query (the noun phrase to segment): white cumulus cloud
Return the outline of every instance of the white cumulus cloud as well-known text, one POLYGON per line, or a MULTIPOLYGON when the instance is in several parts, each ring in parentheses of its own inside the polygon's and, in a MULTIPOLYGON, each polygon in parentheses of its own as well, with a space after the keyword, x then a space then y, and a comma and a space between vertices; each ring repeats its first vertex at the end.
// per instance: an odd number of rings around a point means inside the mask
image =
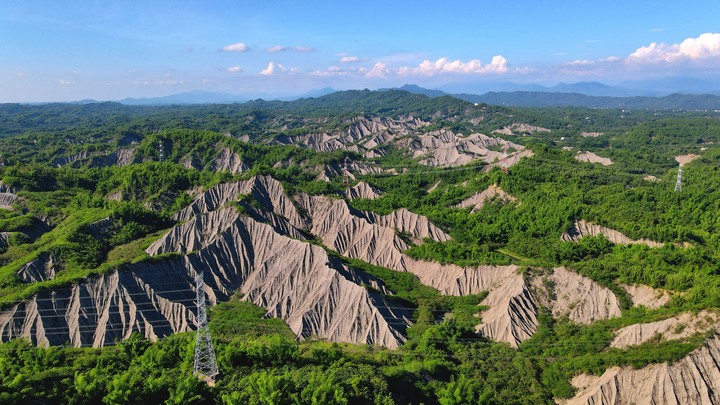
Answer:
POLYGON ((74 81, 71 81, 60 79, 59 82, 60 85, 65 86, 70 86, 78 84, 74 81))
POLYGON ((705 61, 713 59, 720 59, 720 33, 704 33, 696 38, 688 38, 679 44, 651 43, 650 45, 639 48, 633 53, 628 56, 627 61, 633 63, 663 63, 690 62, 696 62, 705 61))
POLYGON ((231 44, 223 47, 221 51, 232 52, 245 52, 249 50, 250 49, 245 43, 239 42, 237 43, 231 44))
POLYGON ((388 68, 386 64, 379 62, 374 65, 372 69, 369 70, 366 74, 367 77, 376 78, 383 77, 390 73, 390 69, 388 68))
POLYGON ((297 46, 291 46, 293 47, 288 46, 276 45, 265 50, 270 53, 290 51, 303 52, 310 52, 314 51, 314 48, 309 47, 297 46))
POLYGON ((360 58, 356 56, 344 56, 338 61, 341 63, 352 63, 359 62, 360 60, 360 58))
POLYGON ((590 67, 594 66, 611 64, 613 63, 620 62, 622 59, 616 56, 611 56, 606 58, 593 60, 583 59, 574 60, 565 64, 566 66, 575 67, 590 67))
POLYGON ((232 66, 227 69, 228 72, 235 73, 240 72, 242 71, 242 67, 238 66, 232 66))
POLYGON ((281 64, 276 64, 273 62, 269 62, 269 63, 266 69, 263 70, 259 73, 265 76, 272 76, 278 72, 281 72, 286 70, 284 66, 281 64))
POLYGON ((459 60, 451 61, 447 58, 441 58, 434 62, 429 60, 425 60, 416 67, 411 67, 405 66, 398 69, 397 73, 401 75, 418 75, 429 76, 446 73, 461 74, 476 74, 503 73, 508 71, 507 60, 501 55, 494 56, 489 64, 484 64, 479 60, 475 59, 464 62, 459 60))

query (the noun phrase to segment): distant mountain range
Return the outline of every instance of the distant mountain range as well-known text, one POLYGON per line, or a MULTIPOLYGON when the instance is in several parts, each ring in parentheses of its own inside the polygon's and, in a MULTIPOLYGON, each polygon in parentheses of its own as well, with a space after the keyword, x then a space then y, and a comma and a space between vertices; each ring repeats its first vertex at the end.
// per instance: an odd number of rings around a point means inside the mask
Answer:
POLYGON ((610 108, 645 109, 672 109, 695 110, 715 110, 720 109, 720 96, 710 95, 673 94, 661 97, 622 97, 592 96, 576 93, 568 93, 532 92, 518 91, 516 92, 490 92, 483 95, 459 94, 453 96, 469 102, 520 107, 548 107, 552 106, 565 107, 610 108))
MULTIPOLYGON (((535 84, 521 84, 506 82, 457 84, 447 85, 439 89, 427 89, 414 84, 408 84, 394 89, 427 96, 433 98, 444 96, 451 96, 470 102, 498 105, 528 107, 567 106, 595 108, 670 109, 720 109, 720 83, 692 78, 673 78, 669 79, 623 82, 616 86, 611 86, 596 82, 560 83, 549 88, 535 84)), ((279 97, 261 94, 247 94, 241 95, 219 92, 200 91, 200 90, 153 98, 127 98, 116 102, 126 105, 148 105, 153 106, 166 105, 221 104, 241 103, 257 99, 288 101, 306 98, 316 98, 336 92, 333 88, 326 87, 295 96, 279 97)), ((98 102, 94 100, 80 100, 73 104, 88 104, 98 102)), ((392 89, 380 89, 381 92, 392 89)))
MULTIPOLYGON (((284 97, 276 97, 265 94, 250 94, 240 95, 222 92, 214 92, 198 90, 166 96, 149 98, 128 98, 116 101, 122 104, 129 105, 175 105, 198 104, 223 104, 242 103, 250 100, 259 99, 289 101, 301 98, 318 97, 336 92, 336 90, 328 87, 324 88, 316 89, 300 95, 284 97)), ((77 103, 86 104, 95 100, 83 100, 77 103)))
POLYGON ((591 96, 626 97, 638 96, 659 97, 676 93, 681 94, 707 94, 720 95, 720 81, 714 81, 685 77, 670 77, 672 78, 654 79, 635 81, 625 81, 613 86, 597 82, 560 83, 549 87, 536 84, 522 84, 507 82, 470 83, 459 83, 446 85, 437 89, 449 94, 476 94, 480 95, 491 92, 514 92, 518 91, 531 92, 576 93, 591 96))
MULTIPOLYGON (((573 84, 559 84, 550 88, 546 88, 542 91, 512 91, 488 92, 480 95, 464 93, 452 94, 437 90, 430 90, 414 85, 406 85, 397 89, 433 97, 449 95, 469 102, 521 107, 548 107, 552 106, 565 107, 610 108, 647 109, 688 109, 711 110, 720 109, 720 91, 712 92, 716 94, 683 94, 677 93, 661 96, 612 96, 608 94, 618 94, 619 89, 594 82, 586 82, 573 84)), ((632 94, 628 89, 625 94, 632 94)))

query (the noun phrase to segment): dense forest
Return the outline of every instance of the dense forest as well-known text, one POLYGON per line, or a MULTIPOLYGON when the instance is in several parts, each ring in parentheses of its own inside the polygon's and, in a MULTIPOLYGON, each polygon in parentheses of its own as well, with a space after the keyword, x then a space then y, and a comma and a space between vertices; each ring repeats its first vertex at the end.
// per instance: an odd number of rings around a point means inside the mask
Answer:
MULTIPOLYGON (((384 215, 402 208, 423 216, 449 234, 451 240, 414 243, 404 253, 415 259, 468 266, 517 264, 526 278, 562 265, 611 290, 619 299, 622 315, 582 325, 540 308, 538 332, 515 348, 476 333, 487 292, 454 297, 421 283, 416 275, 373 265, 325 250, 350 268, 384 281, 388 301, 413 313, 403 345, 397 349, 298 338, 283 320, 265 317, 266 310, 245 301, 240 293, 210 309, 209 320, 221 373, 213 388, 193 376, 194 333, 178 333, 154 341, 138 334, 102 347, 38 347, 23 338, 0 343, 0 403, 88 403, 359 404, 428 403, 539 404, 576 395, 570 380, 580 373, 600 375, 611 366, 643 367, 653 363, 676 361, 701 346, 710 334, 704 331, 678 340, 654 341, 623 349, 609 347, 616 330, 629 325, 666 319, 678 314, 720 307, 720 120, 717 112, 558 108, 511 108, 469 103, 449 97, 430 98, 399 91, 372 92, 364 90, 290 102, 255 101, 234 105, 131 107, 110 103, 82 105, 0 105, 1 192, 18 196, 0 212, 0 305, 4 310, 43 291, 49 291, 140 263, 170 260, 174 254, 149 256, 145 249, 179 222, 173 215, 190 204, 197 190, 265 174, 280 181, 288 194, 335 195, 362 180, 382 193, 377 199, 353 199, 351 208, 384 215), (466 136, 472 133, 491 134, 527 148, 533 154, 508 167, 475 162, 449 167, 425 166, 407 150, 380 146, 376 157, 366 157, 351 148, 321 152, 275 140, 321 133, 345 133, 357 118, 418 118, 427 123, 402 136, 428 135, 442 129, 466 136), (566 241, 561 238, 579 219, 610 228, 632 239, 656 241, 658 246, 615 243, 601 235, 566 241), (623 284, 638 284, 669 292, 671 300, 657 309, 634 305, 623 284), (19 274, 25 263, 51 255, 59 269, 52 279, 28 283, 19 274), (456 206, 491 185, 501 189, 514 200, 490 199, 478 211, 456 206), (328 180, 318 178, 325 168, 340 167, 346 159, 384 170, 354 172, 347 186, 341 169, 331 173, 328 180), (226 149, 242 159, 243 170, 218 170, 217 155, 226 149), (606 166, 577 160, 577 151, 591 151, 614 162, 606 166), (679 155, 696 154, 697 158, 683 166, 682 189, 675 189, 679 155), (133 148, 133 160, 120 166, 107 159, 126 148, 133 148), (519 122, 548 131, 523 129, 511 135, 496 131, 519 122)), ((252 196, 238 196, 237 210, 250 213, 261 203, 252 196)))

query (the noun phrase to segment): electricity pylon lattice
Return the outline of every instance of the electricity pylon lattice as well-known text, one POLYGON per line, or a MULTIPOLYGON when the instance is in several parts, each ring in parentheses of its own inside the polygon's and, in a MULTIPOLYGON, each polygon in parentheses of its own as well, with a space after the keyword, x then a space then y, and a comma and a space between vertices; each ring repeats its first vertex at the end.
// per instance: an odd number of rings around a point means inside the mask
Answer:
POLYGON ((162 140, 159 140, 158 143, 158 149, 159 161, 164 161, 164 145, 162 140))
POLYGON ((681 191, 682 187, 682 166, 683 165, 679 166, 677 178, 674 191, 676 192, 681 191))
POLYGON ((346 156, 344 161, 343 174, 343 184, 347 186, 348 184, 349 186, 349 176, 348 161, 348 157, 346 156))
POLYGON ((194 373, 202 380, 211 386, 215 386, 215 378, 218 374, 218 368, 215 354, 208 325, 205 299, 204 284, 204 273, 200 272, 195 278, 196 286, 197 328, 195 348, 194 367, 194 373))

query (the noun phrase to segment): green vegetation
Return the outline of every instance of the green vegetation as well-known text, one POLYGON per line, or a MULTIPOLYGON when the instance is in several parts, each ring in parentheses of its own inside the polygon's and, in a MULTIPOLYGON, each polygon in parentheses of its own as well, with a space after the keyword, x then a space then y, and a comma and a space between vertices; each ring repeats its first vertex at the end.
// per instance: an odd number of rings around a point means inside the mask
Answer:
MULTIPOLYGON (((14 210, 0 210, 0 231, 9 233, 0 252, 0 305, 5 306, 41 291, 66 285, 149 258, 143 250, 175 224, 171 215, 189 204, 197 190, 263 173, 280 180, 288 193, 333 194, 343 188, 341 176, 332 176, 329 183, 317 179, 324 166, 340 167, 346 155, 358 162, 399 169, 400 174, 355 174, 384 193, 378 200, 353 200, 353 208, 385 214, 402 207, 425 216, 452 236, 449 242, 424 241, 405 252, 414 258, 466 266, 486 264, 518 264, 528 273, 563 265, 612 289, 621 301, 623 316, 584 326, 541 312, 539 331, 517 349, 482 338, 475 331, 486 293, 461 297, 443 296, 411 275, 332 255, 392 291, 384 297, 395 306, 410 309, 412 325, 404 331, 408 342, 397 350, 316 341, 295 342, 295 334, 279 319, 265 319, 266 311, 236 297, 210 309, 210 321, 222 374, 217 387, 209 388, 192 376, 192 334, 177 334, 153 343, 136 336, 105 349, 36 348, 19 339, 0 345, 0 403, 328 403, 538 404, 573 395, 570 377, 581 372, 598 374, 614 364, 640 367, 654 362, 675 361, 702 344, 705 335, 671 342, 653 342, 624 350, 608 349, 615 329, 636 323, 664 319, 680 312, 720 307, 720 165, 720 122, 716 113, 697 111, 661 111, 564 108, 526 109, 473 105, 448 97, 433 99, 397 91, 379 92, 357 91, 286 103, 259 100, 243 104, 212 106, 133 107, 110 103, 83 105, 0 105, 0 150, 5 166, 0 168, 2 183, 18 190, 14 210), (379 157, 371 160, 347 151, 320 153, 292 146, 298 135, 345 132, 356 117, 398 118, 412 116, 432 122, 418 133, 439 129, 485 133, 520 122, 552 130, 504 137, 531 149, 535 155, 503 171, 476 164, 453 168, 425 168, 400 148, 378 146, 379 157), (616 230, 634 239, 651 239, 665 246, 615 245, 603 237, 586 237, 577 242, 562 242, 560 237, 579 218, 616 230), (657 310, 634 308, 619 283, 638 283, 677 292, 669 305, 657 310), (58 271, 54 280, 25 284, 17 273, 25 263, 52 255, 58 271), (518 199, 513 202, 489 201, 476 214, 454 206, 494 184, 518 199), (685 166, 682 192, 672 191, 677 168, 675 154, 697 153, 703 157, 685 166), (216 158, 226 151, 236 155, 245 165, 242 173, 217 172, 216 158), (608 167, 575 161, 577 150, 591 150, 616 162, 608 167), (121 168, 108 161, 110 153, 135 147, 134 159, 121 168), (584 131, 604 133, 596 137, 581 137, 584 131), (656 176, 660 182, 644 180, 646 174, 656 176)), ((257 210, 260 204, 250 196, 238 196, 238 207, 257 210)))

